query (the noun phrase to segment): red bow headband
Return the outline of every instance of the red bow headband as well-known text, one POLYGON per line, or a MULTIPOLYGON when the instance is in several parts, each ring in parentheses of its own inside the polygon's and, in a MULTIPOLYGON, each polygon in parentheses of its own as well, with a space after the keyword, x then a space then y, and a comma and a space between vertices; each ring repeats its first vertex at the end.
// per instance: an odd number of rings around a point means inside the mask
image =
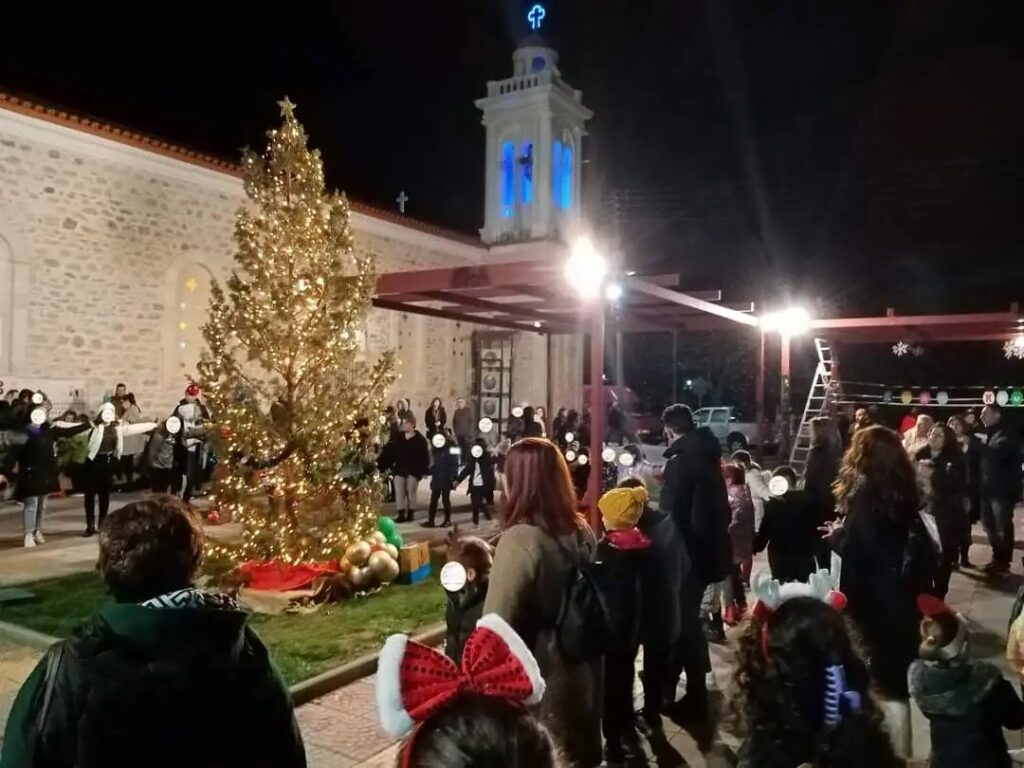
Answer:
POLYGON ((761 648, 765 659, 769 659, 768 646, 768 626, 770 618, 781 605, 791 599, 805 597, 819 600, 829 605, 838 612, 842 612, 847 604, 847 597, 837 589, 837 579, 828 571, 822 569, 810 575, 807 582, 793 582, 782 584, 771 578, 767 570, 761 570, 752 577, 750 591, 758 599, 752 613, 761 621, 761 648))
MULTIPOLYGON (((502 618, 494 613, 481 618, 465 643, 461 668, 437 650, 411 641, 404 635, 393 635, 387 639, 379 657, 376 686, 378 712, 383 729, 393 736, 403 735, 463 695, 469 693, 499 698, 515 704, 532 705, 541 701, 545 686, 536 661, 524 642, 502 618)), ((411 744, 406 747, 406 755, 411 754, 411 744)))

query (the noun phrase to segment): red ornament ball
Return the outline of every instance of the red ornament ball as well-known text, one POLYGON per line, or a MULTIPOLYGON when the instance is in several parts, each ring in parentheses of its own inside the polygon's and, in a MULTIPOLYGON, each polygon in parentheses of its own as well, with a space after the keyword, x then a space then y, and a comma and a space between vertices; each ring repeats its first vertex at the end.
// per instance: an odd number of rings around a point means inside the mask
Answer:
POLYGON ((212 510, 207 513, 207 521, 211 524, 215 525, 219 524, 220 520, 220 516, 218 510, 212 510))

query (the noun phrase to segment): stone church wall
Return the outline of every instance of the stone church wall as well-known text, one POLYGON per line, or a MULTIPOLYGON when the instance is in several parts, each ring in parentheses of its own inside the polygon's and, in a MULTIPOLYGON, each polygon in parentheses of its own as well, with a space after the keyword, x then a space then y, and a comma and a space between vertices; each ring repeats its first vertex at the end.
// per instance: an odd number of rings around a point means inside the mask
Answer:
MULTIPOLYGON (((146 414, 161 415, 177 400, 198 358, 211 278, 224 279, 232 263, 234 214, 244 197, 238 177, 0 108, 0 377, 5 387, 46 385, 56 403, 82 401, 91 408, 119 381, 127 382, 146 414)), ((393 395, 409 397, 420 413, 434 394, 449 400, 468 391, 471 384, 471 325, 373 309, 366 323, 367 351, 395 348, 402 363, 393 395)), ((358 247, 376 251, 381 272, 476 263, 487 250, 356 212, 352 219, 358 247)))

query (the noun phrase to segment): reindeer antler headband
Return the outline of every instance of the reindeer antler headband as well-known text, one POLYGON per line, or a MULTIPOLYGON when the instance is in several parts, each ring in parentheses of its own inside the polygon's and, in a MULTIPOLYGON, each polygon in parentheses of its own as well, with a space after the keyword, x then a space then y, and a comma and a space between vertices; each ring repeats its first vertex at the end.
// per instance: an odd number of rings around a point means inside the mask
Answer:
POLYGON ((782 584, 771 577, 767 570, 761 570, 754 575, 751 581, 751 593, 758 599, 753 612, 761 622, 761 643, 763 655, 768 659, 768 627, 770 618, 780 606, 791 599, 803 597, 815 599, 827 604, 840 613, 845 609, 847 602, 846 596, 838 590, 838 578, 828 571, 822 569, 810 575, 807 582, 790 582, 782 584))

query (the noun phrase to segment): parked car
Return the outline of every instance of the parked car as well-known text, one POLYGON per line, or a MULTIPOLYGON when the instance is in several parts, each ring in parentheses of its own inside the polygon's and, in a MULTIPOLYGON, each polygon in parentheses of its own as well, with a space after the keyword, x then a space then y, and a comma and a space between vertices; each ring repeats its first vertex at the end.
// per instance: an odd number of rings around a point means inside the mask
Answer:
MULTIPOLYGON (((741 422, 733 406, 716 407, 700 408, 694 412, 695 423, 700 427, 708 427, 719 440, 725 449, 730 453, 760 445, 762 432, 761 426, 754 422, 741 422)), ((770 425, 766 425, 764 429, 766 444, 774 439, 774 431, 770 429, 770 425)))

